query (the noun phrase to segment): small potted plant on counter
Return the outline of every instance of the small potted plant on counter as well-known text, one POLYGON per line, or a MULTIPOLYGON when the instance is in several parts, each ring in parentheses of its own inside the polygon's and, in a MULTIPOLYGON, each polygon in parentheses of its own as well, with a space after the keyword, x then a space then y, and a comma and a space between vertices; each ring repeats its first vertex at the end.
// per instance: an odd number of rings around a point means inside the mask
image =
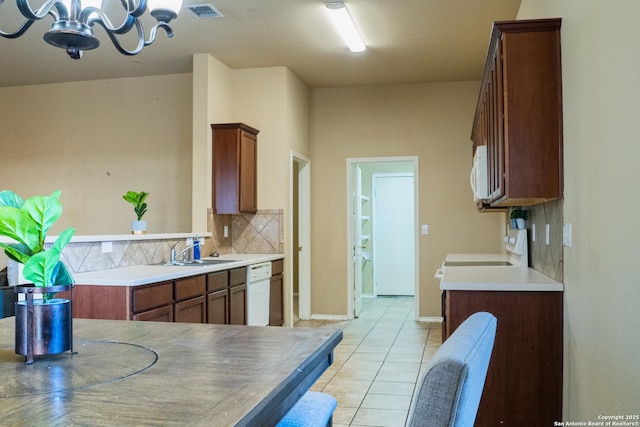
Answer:
POLYGON ((33 284, 15 286, 15 291, 26 295, 25 301, 15 302, 15 353, 27 356, 27 364, 33 363, 33 355, 44 355, 61 353, 72 349, 72 308, 70 300, 54 298, 57 292, 71 290, 73 280, 65 265, 60 260, 61 251, 69 243, 75 231, 72 227, 62 232, 50 248, 45 250, 45 242, 47 231, 62 214, 62 206, 59 199, 61 192, 56 190, 49 196, 34 196, 25 201, 11 190, 0 191, 0 234, 13 240, 17 243, 0 243, 9 259, 24 264, 23 277, 33 284), (34 294, 42 295, 42 299, 34 299, 34 294))
POLYGON ((142 216, 143 217, 147 210, 147 205, 145 201, 149 193, 143 191, 139 192, 132 191, 128 191, 123 197, 124 200, 134 205, 134 211, 137 216, 137 221, 132 221, 132 234, 146 234, 146 221, 142 220, 142 216))
POLYGON ((525 222, 528 218, 528 210, 523 209, 523 208, 518 206, 514 206, 509 208, 509 216, 511 220, 511 229, 525 229, 525 222))

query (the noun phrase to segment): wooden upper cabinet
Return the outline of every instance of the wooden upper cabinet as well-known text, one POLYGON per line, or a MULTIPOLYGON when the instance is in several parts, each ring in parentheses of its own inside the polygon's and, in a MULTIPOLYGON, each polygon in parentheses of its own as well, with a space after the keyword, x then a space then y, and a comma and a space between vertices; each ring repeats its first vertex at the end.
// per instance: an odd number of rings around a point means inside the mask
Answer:
POLYGON ((471 136, 475 146, 487 145, 489 191, 490 196, 487 202, 493 207, 537 204, 563 197, 562 101, 560 35, 561 19, 506 21, 494 23, 471 136))
POLYGON ((213 213, 223 214, 255 213, 257 209, 257 135, 260 131, 241 123, 231 123, 229 124, 212 124, 213 144, 213 213))

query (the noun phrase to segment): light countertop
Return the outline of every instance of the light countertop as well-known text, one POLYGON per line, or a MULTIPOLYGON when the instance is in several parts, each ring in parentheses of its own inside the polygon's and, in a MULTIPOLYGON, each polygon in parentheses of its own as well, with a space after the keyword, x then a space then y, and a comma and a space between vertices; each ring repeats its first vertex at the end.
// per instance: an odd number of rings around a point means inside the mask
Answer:
POLYGON ((446 255, 445 261, 456 262, 465 262, 476 261, 480 262, 495 261, 510 261, 510 256, 505 253, 451 253, 446 255))
POLYGON ((186 277, 242 267, 250 265, 284 258, 284 254, 227 254, 217 258, 203 257, 205 259, 233 260, 233 262, 211 265, 193 266, 142 265, 72 274, 76 284, 81 285, 126 286, 135 286, 177 279, 186 277))
POLYGON ((441 290, 499 291, 563 291, 564 287, 562 283, 558 282, 535 270, 533 268, 481 266, 475 267, 451 267, 447 266, 444 270, 440 285, 441 290))

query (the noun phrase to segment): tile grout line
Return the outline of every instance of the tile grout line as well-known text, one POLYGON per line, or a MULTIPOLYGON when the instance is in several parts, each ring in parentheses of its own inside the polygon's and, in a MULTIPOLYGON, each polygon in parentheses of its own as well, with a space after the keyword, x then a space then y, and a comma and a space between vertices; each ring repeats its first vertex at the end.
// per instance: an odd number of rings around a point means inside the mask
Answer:
MULTIPOLYGON (((342 364, 330 377, 326 378, 326 382, 320 390, 324 391, 329 385, 341 372, 348 373, 348 369, 343 370, 345 366, 362 347, 367 339, 371 338, 375 332, 384 332, 383 329, 376 331, 379 326, 392 326, 397 329, 391 333, 392 340, 386 352, 379 353, 384 355, 374 375, 366 387, 363 398, 358 402, 358 406, 344 409, 349 410, 355 410, 346 424, 340 424, 347 426, 362 426, 362 424, 353 424, 357 420, 357 416, 362 410, 385 411, 391 410, 394 408, 362 408, 368 396, 384 394, 384 392, 372 393, 373 385, 379 377, 386 363, 396 363, 390 361, 390 356, 403 331, 411 334, 410 329, 417 329, 422 332, 415 331, 421 336, 426 332, 424 339, 421 343, 418 371, 415 379, 407 383, 413 385, 409 394, 403 394, 411 399, 407 410, 399 409, 404 412, 403 426, 407 425, 412 408, 413 399, 416 393, 425 360, 425 352, 429 346, 429 340, 435 331, 432 323, 414 328, 408 324, 413 309, 415 311, 415 300, 411 300, 410 307, 404 306, 407 301, 398 297, 393 297, 393 303, 377 305, 374 301, 362 311, 364 315, 336 325, 329 321, 325 320, 315 324, 315 327, 338 327, 344 330, 352 326, 358 327, 359 319, 365 326, 361 331, 357 329, 353 332, 365 332, 362 337, 358 337, 357 342, 352 351, 344 351, 345 358, 342 364), (385 320, 385 316, 389 316, 392 310, 401 312, 406 310, 405 314, 396 314, 387 319, 388 325, 385 320), (371 311, 365 311, 368 307, 371 311), (366 324, 371 321, 371 325, 366 324)), ((400 356, 398 363, 404 362, 400 356)))

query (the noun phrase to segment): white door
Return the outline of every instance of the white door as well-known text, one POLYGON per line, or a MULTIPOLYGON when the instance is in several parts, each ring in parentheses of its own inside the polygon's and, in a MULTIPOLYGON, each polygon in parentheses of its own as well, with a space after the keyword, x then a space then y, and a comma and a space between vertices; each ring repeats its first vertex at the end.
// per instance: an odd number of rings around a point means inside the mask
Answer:
POLYGON ((354 165, 354 197, 352 197, 353 225, 352 229, 353 233, 352 239, 353 247, 354 295, 354 317, 359 317, 362 307, 362 270, 363 266, 362 249, 363 242, 362 231, 362 171, 360 165, 354 165))
POLYGON ((374 265, 374 286, 376 295, 414 295, 415 277, 415 267, 414 252, 415 242, 414 201, 414 176, 407 174, 373 174, 374 202, 373 211, 374 265))
POLYGON ((311 318, 311 256, 310 252, 311 244, 311 196, 310 173, 311 164, 308 159, 304 158, 298 162, 298 249, 299 310, 298 314, 300 319, 307 320, 311 318))

